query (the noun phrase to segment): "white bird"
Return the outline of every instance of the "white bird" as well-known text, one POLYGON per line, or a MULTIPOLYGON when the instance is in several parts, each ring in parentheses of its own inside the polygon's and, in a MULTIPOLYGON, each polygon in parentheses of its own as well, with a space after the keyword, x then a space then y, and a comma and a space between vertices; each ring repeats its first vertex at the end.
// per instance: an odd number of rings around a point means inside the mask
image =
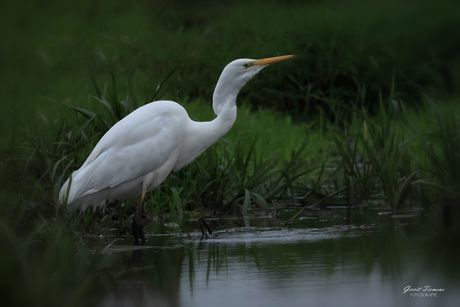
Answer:
POLYGON ((228 64, 224 69, 217 83, 213 96, 213 108, 217 118, 208 122, 198 122, 191 120, 184 108, 176 102, 164 100, 151 102, 137 109, 118 122, 102 137, 80 169, 74 172, 61 188, 59 196, 60 203, 67 203, 69 210, 79 206, 84 211, 89 205, 102 206, 108 201, 136 196, 140 196, 132 226, 135 239, 145 241, 142 223, 143 202, 146 193, 153 190, 163 182, 172 170, 176 171, 189 164, 205 150, 227 133, 236 120, 237 114, 236 99, 240 90, 251 78, 267 65, 295 57, 288 55, 257 60, 249 59, 238 59, 228 64))

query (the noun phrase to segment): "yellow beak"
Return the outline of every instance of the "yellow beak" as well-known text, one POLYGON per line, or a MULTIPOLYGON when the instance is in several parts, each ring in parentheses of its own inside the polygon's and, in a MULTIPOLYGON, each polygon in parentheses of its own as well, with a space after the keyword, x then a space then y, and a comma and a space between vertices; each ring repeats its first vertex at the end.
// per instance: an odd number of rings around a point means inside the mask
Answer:
POLYGON ((285 60, 290 59, 296 57, 295 55, 284 55, 286 56, 282 56, 266 58, 258 60, 255 60, 253 65, 267 65, 279 62, 285 60))

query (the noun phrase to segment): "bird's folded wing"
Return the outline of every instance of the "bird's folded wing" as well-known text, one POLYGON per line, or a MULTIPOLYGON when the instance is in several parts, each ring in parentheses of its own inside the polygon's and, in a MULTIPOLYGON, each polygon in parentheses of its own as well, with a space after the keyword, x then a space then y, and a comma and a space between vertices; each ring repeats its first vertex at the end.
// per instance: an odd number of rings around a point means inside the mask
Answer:
POLYGON ((108 188, 112 188, 124 182, 133 180, 152 172, 161 167, 181 142, 182 132, 184 124, 183 115, 179 112, 172 112, 171 108, 163 110, 159 108, 147 108, 145 106, 132 113, 112 127, 102 138, 81 168, 73 173, 71 192, 71 200, 108 188))

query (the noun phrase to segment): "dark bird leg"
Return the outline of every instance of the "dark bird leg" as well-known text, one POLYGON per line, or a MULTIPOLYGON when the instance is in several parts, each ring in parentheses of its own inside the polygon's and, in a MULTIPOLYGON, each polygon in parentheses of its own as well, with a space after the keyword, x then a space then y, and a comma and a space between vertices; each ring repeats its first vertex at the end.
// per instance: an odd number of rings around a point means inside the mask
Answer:
POLYGON ((212 231, 205 221, 201 216, 198 220, 203 236, 201 237, 205 237, 208 238, 208 232, 210 236, 211 234, 212 236, 212 231))
POLYGON ((143 245, 146 241, 143 229, 143 218, 142 220, 144 197, 145 199, 146 189, 144 188, 143 187, 139 202, 137 203, 136 210, 133 220, 132 225, 132 229, 134 237, 135 242, 135 245, 139 245, 139 239, 142 243, 140 244, 143 245))

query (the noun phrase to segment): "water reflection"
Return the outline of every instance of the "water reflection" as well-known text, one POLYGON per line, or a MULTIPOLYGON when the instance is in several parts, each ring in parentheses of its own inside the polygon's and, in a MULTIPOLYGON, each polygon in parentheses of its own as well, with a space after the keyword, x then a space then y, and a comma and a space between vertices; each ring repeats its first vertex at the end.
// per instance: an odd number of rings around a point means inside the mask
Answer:
MULTIPOLYGON (((431 233, 419 224, 388 217, 379 223, 360 222, 344 223, 336 226, 241 232, 221 232, 204 240, 198 236, 172 236, 152 237, 148 240, 146 248, 112 254, 114 271, 123 265, 124 272, 117 281, 117 291, 105 302, 105 306, 213 306, 277 306, 286 305, 290 306, 321 305, 327 303, 331 306, 418 306, 454 306, 460 297, 457 293, 460 273, 457 262, 459 258, 458 237, 431 233), (407 285, 426 285, 446 289, 435 298, 414 298, 402 292, 407 285)), ((308 220, 310 226, 315 224, 308 220)))
POLYGON ((117 290, 104 301, 103 306, 181 306, 179 299, 179 283, 184 256, 183 248, 178 247, 177 250, 169 249, 155 249, 145 245, 145 248, 131 248, 128 246, 124 246, 125 251, 131 249, 133 251, 118 252, 114 255, 113 264, 114 272, 119 272, 122 266, 121 276, 117 281, 117 290))

